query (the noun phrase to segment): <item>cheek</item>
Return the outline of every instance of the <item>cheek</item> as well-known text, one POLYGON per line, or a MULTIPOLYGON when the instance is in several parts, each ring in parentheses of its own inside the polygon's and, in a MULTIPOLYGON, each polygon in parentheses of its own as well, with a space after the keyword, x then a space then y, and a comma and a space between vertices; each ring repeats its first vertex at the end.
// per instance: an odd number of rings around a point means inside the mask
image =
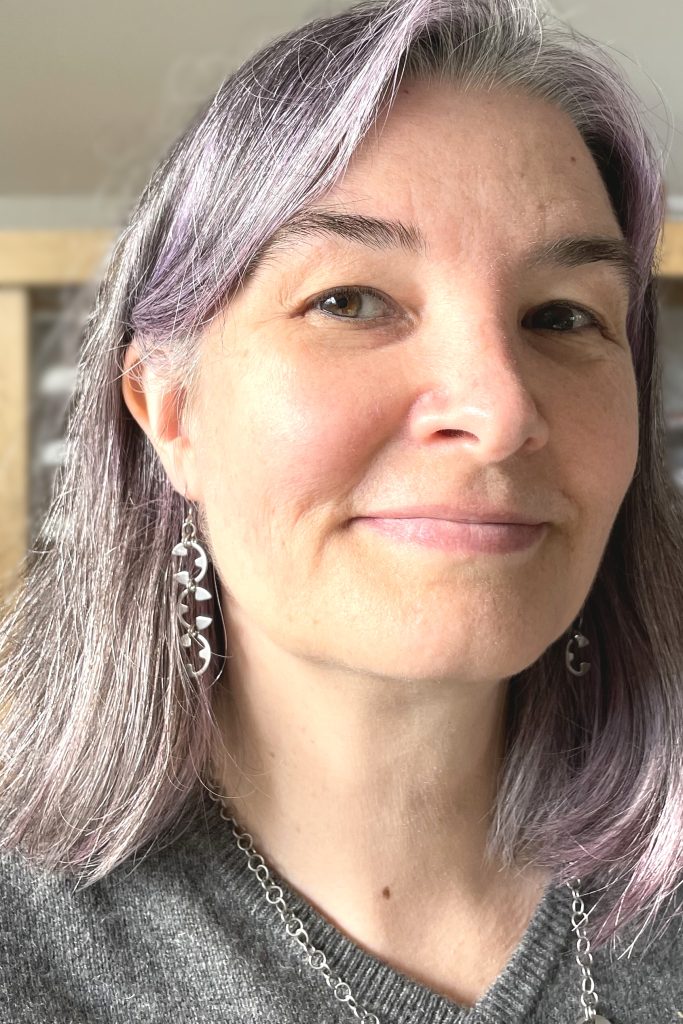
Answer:
POLYGON ((232 389, 229 400, 217 377, 207 383, 202 404, 205 414, 198 430, 197 454, 208 518, 215 544, 229 543, 232 557, 239 557, 238 549, 244 545, 265 567, 273 557, 295 557, 299 545, 319 537, 323 541, 326 524, 331 530, 353 512, 351 504, 354 486, 363 477, 377 440, 379 410, 369 394, 349 385, 348 374, 317 372, 314 362, 303 373, 274 360, 240 366, 240 388, 232 389))
POLYGON ((607 535, 633 477, 637 462, 639 433, 637 388, 632 365, 613 365, 601 381, 587 382, 583 398, 574 410, 569 407, 565 408, 564 454, 571 471, 575 493, 581 497, 581 502, 595 524, 602 524, 601 534, 607 535))

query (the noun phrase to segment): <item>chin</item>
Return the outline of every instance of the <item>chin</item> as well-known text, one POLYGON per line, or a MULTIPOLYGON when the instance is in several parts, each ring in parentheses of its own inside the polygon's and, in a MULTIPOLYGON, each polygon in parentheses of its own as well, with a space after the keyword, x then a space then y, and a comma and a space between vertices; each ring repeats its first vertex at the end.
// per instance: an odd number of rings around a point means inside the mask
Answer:
MULTIPOLYGON (((471 684, 496 682, 519 673, 536 661, 545 649, 536 644, 531 648, 522 648, 518 645, 506 649, 498 643, 479 643, 471 641, 461 646, 456 643, 444 644, 443 637, 439 645, 424 642, 424 638, 416 637, 414 643, 407 645, 405 635, 393 642, 386 636, 380 646, 375 638, 351 640, 339 654, 339 662, 358 673, 407 681, 445 679, 471 684), (348 658, 348 651, 353 651, 353 661, 348 658)), ((331 661, 337 660, 331 651, 328 655, 331 661)))

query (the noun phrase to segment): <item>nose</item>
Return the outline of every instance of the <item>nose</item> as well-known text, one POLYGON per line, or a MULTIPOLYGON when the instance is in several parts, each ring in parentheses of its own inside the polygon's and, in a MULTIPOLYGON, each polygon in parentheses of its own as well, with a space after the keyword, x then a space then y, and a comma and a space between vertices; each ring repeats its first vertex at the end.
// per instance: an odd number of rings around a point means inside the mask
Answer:
POLYGON ((446 339, 433 337, 421 351, 423 380, 426 367, 428 378, 410 409, 409 429, 412 439, 421 443, 440 442, 460 445, 482 463, 499 463, 518 453, 532 453, 547 444, 549 425, 537 402, 542 387, 537 366, 532 380, 532 356, 524 350, 524 339, 508 326, 489 320, 485 323, 459 324, 456 337, 452 332, 446 339))

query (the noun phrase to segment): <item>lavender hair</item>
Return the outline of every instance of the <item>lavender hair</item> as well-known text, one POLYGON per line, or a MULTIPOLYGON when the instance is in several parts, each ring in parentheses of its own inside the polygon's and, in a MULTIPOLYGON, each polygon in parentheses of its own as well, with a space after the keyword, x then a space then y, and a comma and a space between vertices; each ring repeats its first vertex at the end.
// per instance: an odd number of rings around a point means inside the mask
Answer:
MULTIPOLYGON (((393 0, 363 4, 308 24, 269 43, 229 76, 161 161, 116 242, 85 326, 78 382, 69 418, 66 455, 35 550, 27 557, 23 584, 0 632, 0 845, 91 885, 148 843, 190 821, 213 752, 222 741, 213 710, 214 667, 197 681, 183 671, 175 634, 170 552, 180 537, 185 501, 170 485, 154 450, 123 404, 120 381, 124 353, 133 338, 157 370, 190 390, 203 329, 248 280, 264 245, 280 227, 339 180, 360 143, 390 108, 401 80, 449 80, 459 88, 514 88, 544 98, 569 114, 596 160, 624 234, 639 260, 627 323, 639 393, 639 462, 584 606, 583 629, 590 641, 591 673, 579 679, 566 673, 563 637, 509 683, 506 749, 489 836, 489 853, 509 866, 532 862, 551 870, 557 884, 573 876, 590 880, 606 901, 592 935, 594 948, 654 918, 683 882, 683 637, 683 504, 666 467, 660 367, 656 341, 656 248, 663 220, 662 170, 642 122, 638 100, 610 58, 596 44, 553 20, 531 0, 393 0)), ((225 656, 223 631, 211 626, 210 643, 225 656)))

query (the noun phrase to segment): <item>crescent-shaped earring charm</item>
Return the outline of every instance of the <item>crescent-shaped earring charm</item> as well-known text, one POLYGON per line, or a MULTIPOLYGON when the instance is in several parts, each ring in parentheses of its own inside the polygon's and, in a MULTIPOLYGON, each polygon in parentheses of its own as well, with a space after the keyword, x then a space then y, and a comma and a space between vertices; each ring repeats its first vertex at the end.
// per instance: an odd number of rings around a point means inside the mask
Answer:
POLYGON ((589 645, 589 641, 587 637, 581 633, 580 628, 582 624, 583 615, 579 621, 579 628, 573 631, 566 645, 565 658, 566 666, 569 672, 575 676, 580 677, 585 675, 590 669, 590 662, 581 661, 578 669, 574 667, 574 659, 575 653, 572 649, 572 644, 576 644, 577 648, 584 648, 589 645))

